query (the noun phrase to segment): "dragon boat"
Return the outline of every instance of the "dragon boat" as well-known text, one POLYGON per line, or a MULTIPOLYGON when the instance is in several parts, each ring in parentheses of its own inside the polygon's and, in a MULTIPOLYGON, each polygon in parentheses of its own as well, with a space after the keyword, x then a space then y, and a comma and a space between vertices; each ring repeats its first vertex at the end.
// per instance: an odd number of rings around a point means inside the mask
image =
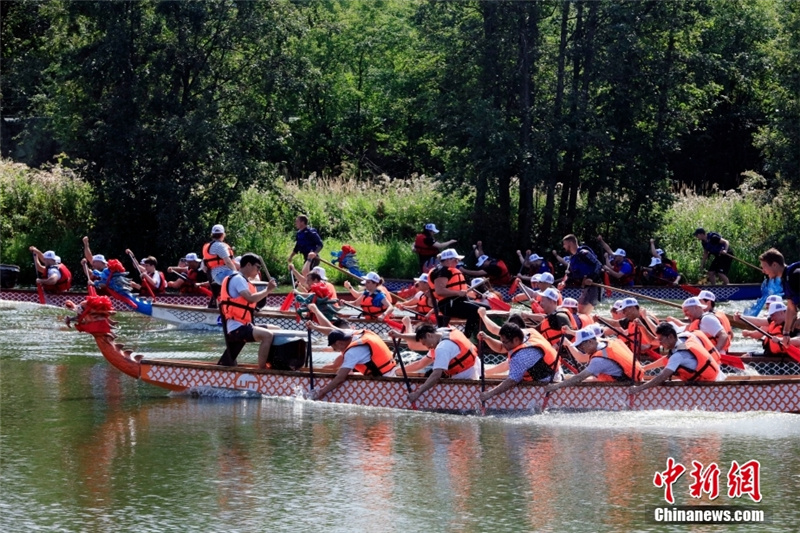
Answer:
MULTIPOLYGON (((676 381, 646 390, 635 396, 629 394, 627 385, 618 383, 590 382, 562 389, 547 396, 547 406, 552 409, 581 410, 701 410, 718 412, 765 411, 800 413, 800 376, 730 376, 725 381, 692 384, 676 381)), ((243 364, 233 367, 224 367, 205 361, 150 359, 141 354, 135 354, 116 342, 112 331, 111 304, 99 297, 89 299, 87 306, 74 321, 76 329, 93 335, 100 352, 111 365, 130 377, 172 391, 191 391, 212 388, 254 392, 265 396, 282 397, 299 397, 310 387, 312 374, 306 367, 293 370, 259 369, 254 365, 243 364)), ((401 378, 351 376, 337 389, 328 395, 322 402, 409 410, 406 381, 401 378)), ((479 394, 484 386, 479 381, 459 380, 444 380, 419 398, 417 408, 428 411, 473 412, 480 407, 479 394)), ((490 412, 524 412, 544 405, 546 397, 543 386, 536 383, 523 383, 489 401, 486 406, 490 412)), ((277 331, 272 350, 287 349, 301 355, 306 349, 306 338, 294 331, 277 331)), ((315 373, 315 386, 323 386, 333 378, 333 374, 315 373)), ((408 378, 412 387, 423 383, 426 377, 414 375, 408 378)), ((488 379, 484 387, 494 387, 500 381, 488 379)))

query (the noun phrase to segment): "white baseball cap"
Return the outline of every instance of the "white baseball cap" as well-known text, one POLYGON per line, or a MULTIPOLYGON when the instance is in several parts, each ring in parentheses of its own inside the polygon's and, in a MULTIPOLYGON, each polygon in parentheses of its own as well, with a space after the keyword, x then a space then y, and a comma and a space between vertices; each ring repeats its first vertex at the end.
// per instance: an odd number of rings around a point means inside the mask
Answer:
POLYGON ((424 229, 432 232, 433 233, 439 233, 439 231, 433 223, 429 223, 424 226, 424 229))
POLYGON ((429 281, 429 277, 427 273, 422 273, 418 278, 412 278, 415 280, 413 281, 426 283, 429 281))
POLYGON ((597 336, 593 328, 587 328, 581 329, 576 332, 575 337, 574 345, 578 346, 584 342, 589 340, 596 339, 597 336))
POLYGON ((691 297, 687 299, 682 303, 682 307, 688 307, 695 306, 702 307, 702 305, 700 301, 697 297, 691 297))
POLYGON ((706 290, 702 290, 699 294, 697 299, 704 300, 716 301, 716 297, 714 293, 710 291, 706 290))
POLYGON ((212 227, 211 234, 214 235, 224 234, 225 230, 224 226, 220 224, 217 224, 212 227))
POLYGON ((620 299, 621 300, 616 300, 612 306, 612 309, 618 311, 619 311, 623 308, 622 307, 624 300, 620 299))
POLYGON ((473 279, 470 284, 470 287, 473 288, 484 283, 485 283, 485 278, 481 278, 479 277, 473 279))
POLYGON ((532 276, 531 281, 533 283, 537 283, 541 281, 541 274, 536 274, 532 276))
POLYGON ((638 300, 635 298, 625 298, 620 305, 619 310, 623 310, 629 307, 639 306, 638 300))
POLYGON ((56 254, 53 250, 44 252, 43 257, 46 259, 52 260, 59 264, 60 261, 60 257, 56 255, 56 254))
POLYGON ((450 248, 443 251, 439 254, 439 259, 442 260, 455 259, 460 260, 465 257, 462 255, 458 255, 457 250, 450 248))
POLYGON ((626 253, 624 249, 619 248, 615 250, 612 255, 617 256, 626 257, 626 253))
POLYGON ((578 301, 573 298, 565 298, 562 303, 562 307, 571 308, 578 308, 578 301))
POLYGON ((768 305, 772 303, 778 302, 783 303, 783 299, 782 296, 778 295, 772 295, 768 296, 765 302, 768 305))
POLYGON ((769 308, 768 315, 771 316, 775 313, 782 311, 786 311, 787 309, 786 305, 784 303, 780 302, 774 302, 769 305, 769 308))
POLYGON ((199 262, 200 260, 197 254, 193 252, 186 254, 186 256, 182 259, 185 261, 190 262, 194 261, 195 262, 199 262))
POLYGON ((543 260, 543 257, 539 256, 540 255, 533 253, 535 254, 531 254, 528 259, 530 263, 531 262, 534 262, 539 260, 543 260))
POLYGON ((364 280, 361 282, 362 286, 367 281, 371 281, 375 283, 379 283, 381 282, 381 278, 380 277, 377 273, 373 272, 369 272, 364 276, 364 280))
POLYGON ((657 255, 662 256, 664 255, 664 250, 659 248, 655 250, 657 255))
POLYGON ((545 297, 557 302, 560 298, 560 294, 558 290, 553 287, 549 287, 543 291, 537 291, 537 294, 543 297, 545 297))
POLYGON ((661 259, 654 257, 651 260, 649 267, 653 267, 658 265, 663 263, 662 262, 661 259))
POLYGON ((240 265, 241 257, 243 256, 239 255, 241 256, 235 256, 233 260, 234 263, 238 265, 239 263, 240 265))
POLYGON ((101 262, 107 264, 107 262, 103 254, 97 254, 92 257, 92 261, 95 262, 93 261, 101 262))
POLYGON ((544 272, 543 274, 542 272, 539 281, 544 283, 548 283, 552 284, 555 280, 553 274, 549 272, 544 272))
POLYGON ((587 325, 587 329, 589 329, 593 330, 597 338, 602 337, 605 331, 603 326, 595 323, 588 326, 587 325))
POLYGON ((318 275, 322 280, 327 281, 328 277, 327 279, 325 268, 318 266, 314 268, 310 271, 318 275))
POLYGON ((478 259, 476 265, 477 267, 481 267, 489 258, 489 256, 485 255, 481 255, 478 259))

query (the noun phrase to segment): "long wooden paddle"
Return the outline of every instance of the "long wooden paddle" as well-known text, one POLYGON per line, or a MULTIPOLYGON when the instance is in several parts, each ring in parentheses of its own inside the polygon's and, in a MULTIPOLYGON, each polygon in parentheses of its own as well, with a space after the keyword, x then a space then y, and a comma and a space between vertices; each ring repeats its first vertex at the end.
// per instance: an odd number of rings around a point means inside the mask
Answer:
MULTIPOLYGON (((498 311, 502 311, 507 312, 511 310, 511 305, 503 301, 498 298, 491 297, 487 297, 486 293, 482 293, 473 287, 469 289, 479 295, 487 301, 492 309, 498 311)), ((478 284, 474 287, 480 286, 482 284, 478 284)))
MULTIPOLYGON (((404 362, 400 353, 400 346, 399 339, 393 339, 394 350, 394 354, 400 366, 406 388, 408 393, 411 394, 411 386, 405 367, 404 362)), ((413 410, 417 410, 416 402, 411 402, 411 406, 413 410)))
MULTIPOLYGON (((777 339, 777 337, 767 332, 753 323, 748 320, 743 317, 745 316, 740 316, 741 320, 752 327, 757 331, 777 344, 782 344, 777 339)), ((784 347, 787 353, 792 359, 800 363, 800 349, 790 344, 784 347)))
MULTIPOLYGON (((485 378, 485 367, 483 349, 483 340, 479 338, 478 343, 477 354, 480 361, 480 373, 481 389, 481 393, 485 392, 486 385, 485 378)), ((486 413, 486 402, 483 400, 481 400, 481 412, 484 417, 486 413)), ((482 329, 482 327, 479 327, 479 333, 482 329)))
POLYGON ((146 274, 142 274, 139 268, 140 264, 135 256, 132 251, 128 250, 128 254, 133 262, 136 269, 140 274, 141 287, 140 290, 140 297, 142 289, 147 292, 154 302, 156 301, 155 294, 147 280, 145 280, 146 274))
MULTIPOLYGON (((364 281, 366 279, 357 275, 330 262, 325 260, 318 256, 321 262, 335 269, 336 270, 346 274, 360 281, 364 281)), ((395 292, 388 291, 390 294, 398 299, 399 301, 404 303, 408 301, 395 292)))
POLYGON ((637 293, 616 287, 613 287, 597 283, 593 284, 605 288, 609 288, 617 292, 635 297, 636 299, 640 298, 676 308, 682 309, 682 305, 676 303, 642 294, 637 293))
MULTIPOLYGON (((401 332, 404 330, 403 324, 394 320, 387 318, 383 318, 382 321, 394 329, 395 329, 401 332)), ((360 308, 350 304, 340 299, 338 301, 340 304, 358 311, 363 314, 363 310, 360 308)))
POLYGON ((47 305, 47 299, 42 284, 37 282, 40 276, 37 264, 37 257, 35 253, 32 253, 32 258, 36 276, 36 288, 38 296, 39 303, 42 305, 47 305))
POLYGON ((759 271, 763 273, 761 267, 757 266, 742 259, 734 255, 728 253, 722 250, 721 254, 725 255, 747 266, 759 271))

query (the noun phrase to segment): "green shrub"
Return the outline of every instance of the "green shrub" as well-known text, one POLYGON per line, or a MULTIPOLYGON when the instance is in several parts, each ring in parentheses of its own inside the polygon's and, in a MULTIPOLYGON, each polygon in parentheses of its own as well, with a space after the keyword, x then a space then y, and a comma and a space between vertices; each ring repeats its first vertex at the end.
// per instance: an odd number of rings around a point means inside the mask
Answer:
POLYGON ((53 249, 75 273, 82 256, 81 239, 92 225, 91 205, 94 196, 90 186, 70 170, 57 165, 43 170, 38 170, 6 160, 0 160, 0 232, 2 239, 0 250, 3 262, 21 266, 20 284, 32 284, 35 278, 32 263, 29 246, 34 245, 43 251, 53 249))

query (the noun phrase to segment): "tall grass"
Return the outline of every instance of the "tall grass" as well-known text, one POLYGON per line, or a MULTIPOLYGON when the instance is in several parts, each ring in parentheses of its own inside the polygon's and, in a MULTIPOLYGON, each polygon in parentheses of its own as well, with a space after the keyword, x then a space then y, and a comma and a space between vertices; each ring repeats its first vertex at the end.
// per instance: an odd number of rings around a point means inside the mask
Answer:
MULTIPOLYGON (((704 273, 700 268, 702 253, 700 241, 693 236, 695 229, 699 227, 719 233, 730 242, 731 249, 737 257, 755 265, 759 263, 758 256, 767 249, 777 244, 778 238, 785 229, 784 222, 770 192, 753 188, 751 182, 746 182, 739 190, 721 192, 711 196, 698 196, 692 193, 683 194, 665 214, 664 223, 658 234, 657 246, 665 249, 668 255, 677 260, 680 270, 689 281, 697 281, 704 273)), ((759 272, 735 260, 729 278, 733 281, 759 281, 764 277, 759 272)))
POLYGON ((29 246, 34 245, 43 251, 51 249, 61 256, 63 262, 75 271, 82 256, 81 238, 94 223, 91 208, 94 196, 90 186, 69 169, 59 166, 38 170, 6 160, 0 160, 0 253, 2 262, 16 264, 21 267, 20 283, 32 283, 35 278, 29 246))

